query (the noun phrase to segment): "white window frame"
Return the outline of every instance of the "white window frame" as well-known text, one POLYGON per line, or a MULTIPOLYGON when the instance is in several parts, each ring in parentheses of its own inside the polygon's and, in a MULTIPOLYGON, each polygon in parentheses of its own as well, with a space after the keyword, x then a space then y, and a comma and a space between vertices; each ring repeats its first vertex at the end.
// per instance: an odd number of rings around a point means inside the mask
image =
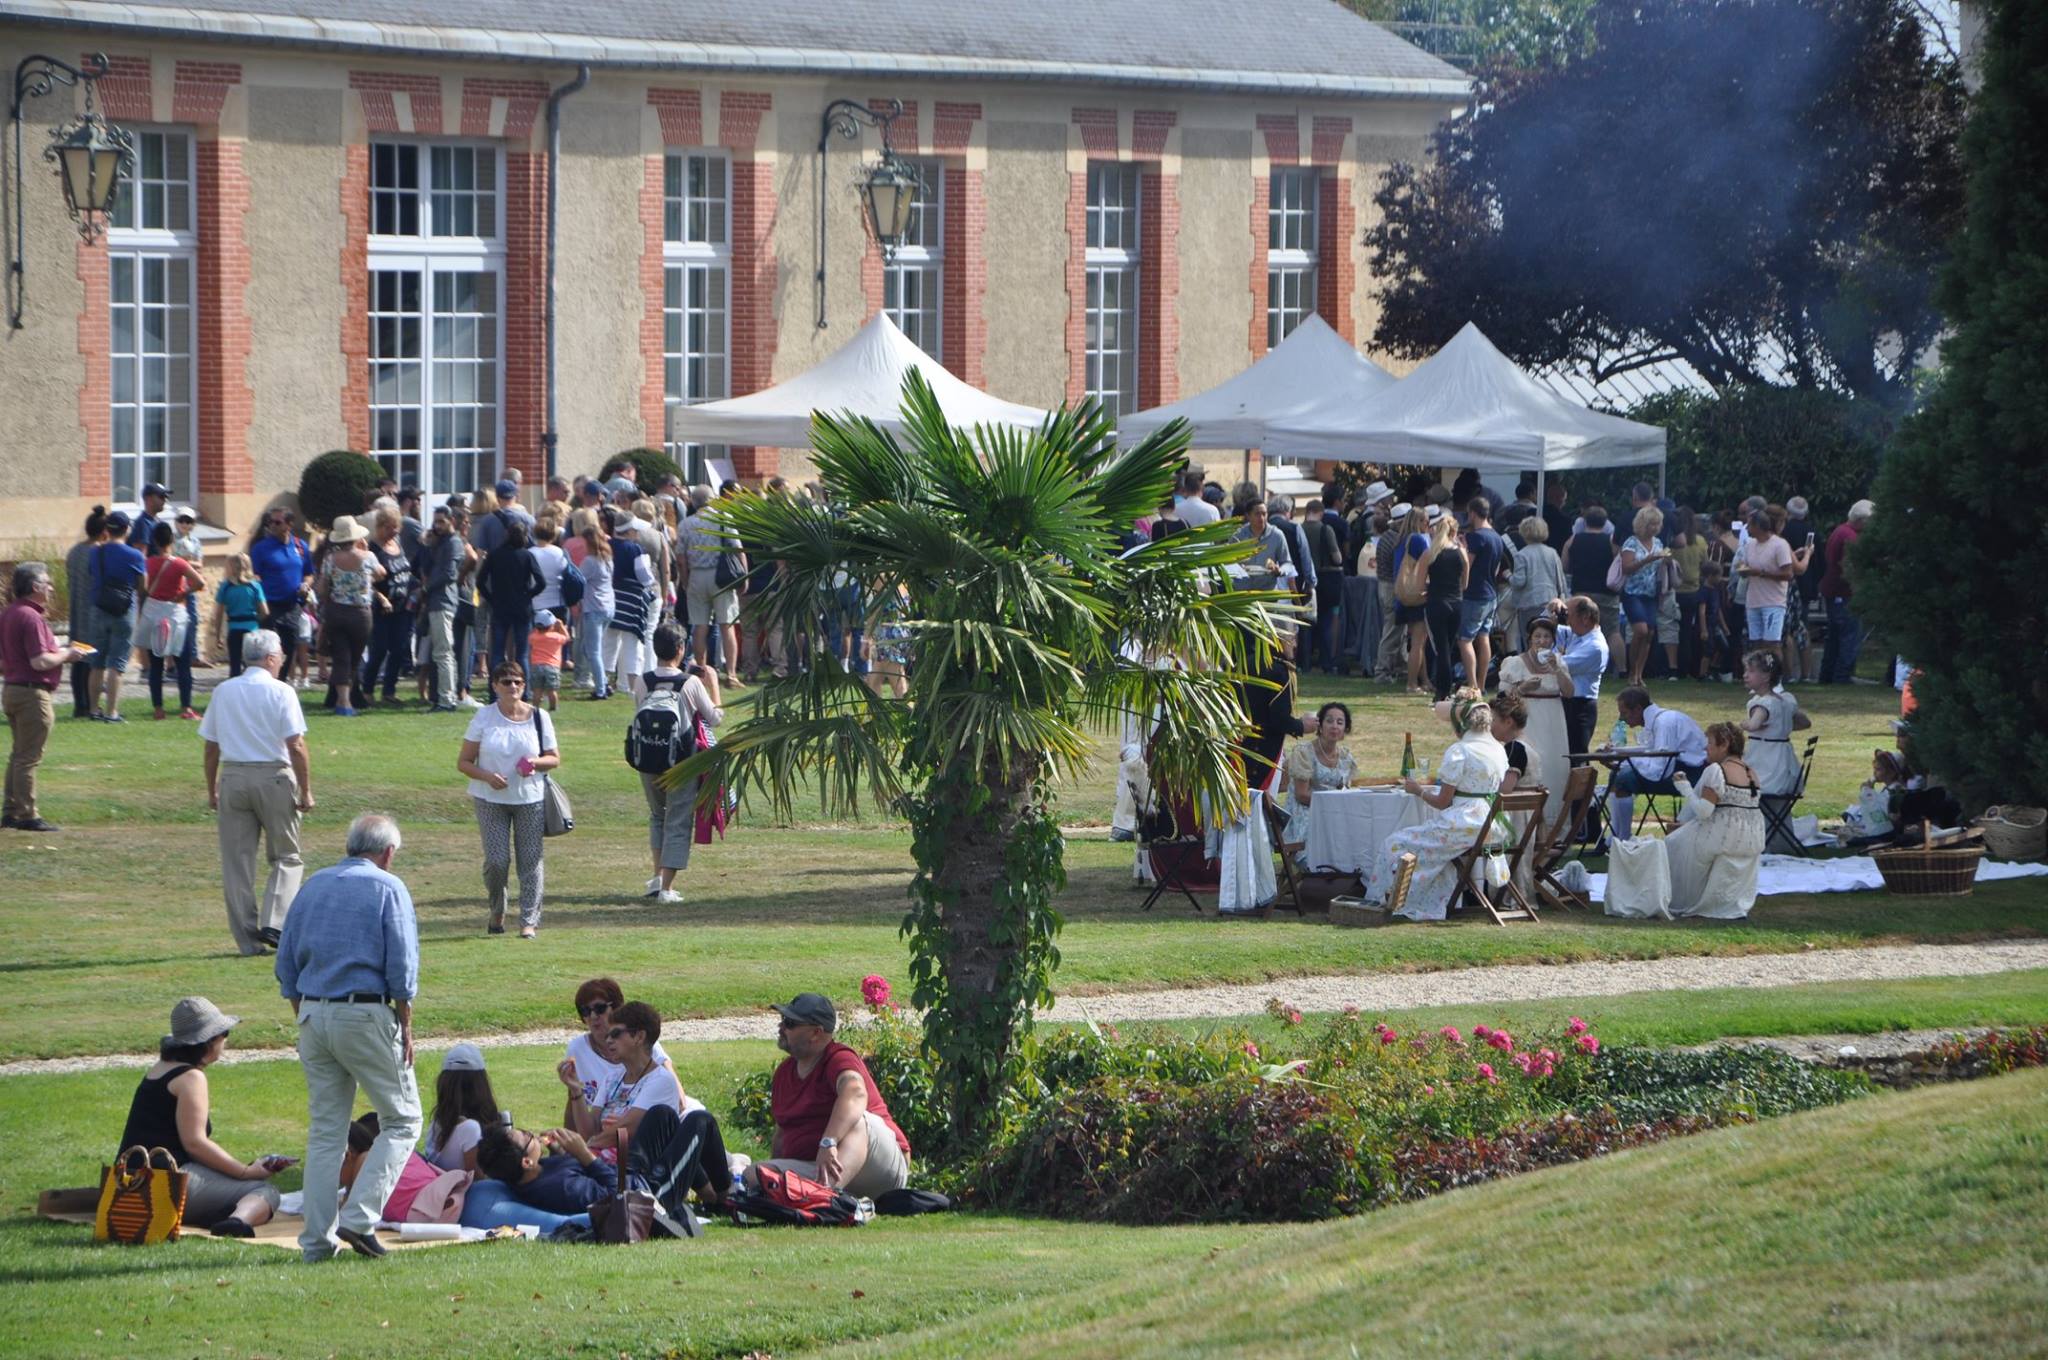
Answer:
POLYGON ((899 328, 931 357, 943 362, 945 267, 945 165, 939 160, 914 161, 925 186, 913 206, 904 239, 884 269, 883 309, 899 328))
MULTIPOLYGON (((398 481, 416 483, 428 496, 474 491, 494 483, 503 467, 506 412, 505 359, 506 247, 505 149, 500 145, 477 139, 379 137, 372 141, 371 232, 368 242, 369 303, 362 321, 369 333, 366 362, 369 366, 371 453, 398 481), (472 399, 458 404, 475 410, 488 405, 492 413, 490 439, 437 449, 433 426, 437 409, 456 408, 437 388, 435 369, 435 277, 461 273, 489 273, 495 281, 492 372, 493 390, 489 403, 472 399), (376 274, 394 271, 418 272, 420 281, 418 400, 378 401, 378 363, 392 361, 379 353, 374 332, 378 318, 376 274), (493 235, 433 235, 432 161, 436 149, 492 152, 493 235), (419 154, 419 180, 416 187, 418 235, 376 233, 376 199, 382 191, 375 186, 375 160, 382 146, 417 147, 419 154), (418 417, 417 448, 378 449, 377 420, 384 411, 414 409, 418 417), (435 476, 436 454, 462 455, 475 451, 476 473, 474 479, 435 476), (415 470, 407 476, 408 459, 415 470)), ((456 192, 481 193, 482 187, 456 192)))
POLYGON ((674 412, 677 407, 729 397, 732 378, 732 155, 724 148, 671 148, 664 152, 663 300, 664 413, 663 448, 683 469, 689 484, 709 482, 708 460, 727 457, 726 446, 677 441, 672 435, 674 412), (706 355, 694 352, 688 340, 694 308, 690 301, 691 275, 707 276, 715 271, 723 287, 716 305, 723 363, 722 378, 691 395, 691 363, 702 363, 706 355), (722 167, 722 212, 717 210, 721 199, 692 193, 690 173, 693 160, 722 167), (700 239, 693 239, 691 207, 702 204, 706 228, 700 239), (671 182, 680 190, 670 194, 671 182))
MULTIPOLYGON (((198 350, 197 204, 196 183, 197 138, 189 127, 165 125, 132 128, 137 140, 137 180, 123 180, 121 200, 140 209, 133 196, 137 183, 163 190, 168 218, 175 181, 166 176, 142 179, 146 138, 181 138, 185 150, 184 222, 155 228, 113 225, 111 213, 106 234, 108 293, 110 502, 123 507, 140 505, 140 486, 155 480, 169 487, 174 503, 191 503, 197 494, 198 350), (143 276, 149 261, 165 261, 167 288, 170 269, 182 264, 188 284, 184 333, 187 379, 174 394, 167 385, 163 401, 148 401, 142 363, 143 311, 143 276), (149 409, 174 410, 184 399, 184 451, 141 452, 149 409), (133 349, 122 353, 115 340, 116 308, 134 309, 133 349), (113 276, 119 262, 133 270, 133 301, 116 303, 113 276), (131 413, 133 453, 115 449, 123 410, 131 413), (123 359, 131 366, 129 399, 116 401, 123 359)), ((167 367, 175 352, 165 349, 167 367)))
POLYGON ((1269 186, 1267 278, 1268 349, 1278 345, 1305 319, 1317 311, 1320 227, 1320 170, 1315 167, 1273 167, 1269 186))
POLYGON ((1085 390, 1088 397, 1101 401, 1113 416, 1139 410, 1140 339, 1143 320, 1140 296, 1143 229, 1141 210, 1142 175, 1139 166, 1131 162, 1091 161, 1087 169, 1084 252, 1085 390), (1106 321, 1113 316, 1118 320, 1118 344, 1110 348, 1102 342, 1106 321), (1107 296, 1113 290, 1120 296, 1113 306, 1107 296), (1113 184, 1117 191, 1114 197, 1102 191, 1113 184))

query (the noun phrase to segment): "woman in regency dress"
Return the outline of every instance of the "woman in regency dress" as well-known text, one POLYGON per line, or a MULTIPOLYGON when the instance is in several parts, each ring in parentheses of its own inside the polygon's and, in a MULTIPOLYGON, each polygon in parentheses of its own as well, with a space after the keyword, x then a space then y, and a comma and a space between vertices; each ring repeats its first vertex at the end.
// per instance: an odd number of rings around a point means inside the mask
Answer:
POLYGON ((1404 781, 1404 789, 1424 802, 1432 813, 1420 824, 1394 832, 1376 858, 1365 888, 1366 900, 1386 905, 1404 856, 1413 855, 1417 863, 1404 901, 1394 915, 1405 920, 1443 920, 1458 884, 1452 861, 1472 847, 1487 816, 1490 799, 1497 793, 1508 769, 1507 752, 1492 734, 1492 711, 1476 690, 1462 688, 1443 706, 1457 738, 1443 753, 1435 788, 1426 789, 1411 778, 1404 781))
POLYGON ((1351 716, 1347 705, 1331 701, 1318 709, 1314 740, 1295 743, 1289 752, 1283 765, 1283 793, 1280 809, 1288 818, 1281 837, 1283 849, 1298 860, 1308 834, 1310 801, 1318 791, 1348 789, 1355 775, 1355 758, 1342 744, 1350 732, 1351 716))
MULTIPOLYGON (((1811 720, 1799 710, 1796 699, 1782 688, 1783 663, 1777 653, 1758 649, 1744 657, 1743 682, 1750 692, 1742 725, 1747 737, 1748 762, 1763 798, 1789 799, 1797 789, 1800 762, 1792 744, 1793 732, 1811 727, 1811 720)), ((1782 853, 1799 853, 1799 848, 1782 829, 1769 848, 1782 853)))
POLYGON ((1671 884, 1670 915, 1717 919, 1745 919, 1755 902, 1765 832, 1756 774, 1743 759, 1745 736, 1741 729, 1730 723, 1715 723, 1705 732, 1709 761, 1695 789, 1680 772, 1675 782, 1685 802, 1681 825, 1665 839, 1671 884))
POLYGON ((1499 678, 1502 689, 1525 700, 1529 717, 1521 738, 1529 753, 1529 768, 1523 784, 1542 786, 1549 796, 1543 813, 1546 824, 1554 823, 1563 805, 1563 793, 1570 773, 1569 746, 1563 699, 1574 695, 1573 681, 1557 654, 1557 624, 1547 616, 1533 619, 1525 630, 1525 650, 1502 661, 1499 678))

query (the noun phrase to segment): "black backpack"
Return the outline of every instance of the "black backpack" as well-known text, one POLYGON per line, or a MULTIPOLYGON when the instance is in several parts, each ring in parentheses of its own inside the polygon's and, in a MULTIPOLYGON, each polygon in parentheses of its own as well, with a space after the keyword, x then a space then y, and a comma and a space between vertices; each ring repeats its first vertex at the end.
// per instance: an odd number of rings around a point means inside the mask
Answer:
POLYGON ((694 716, 683 697, 684 677, 661 677, 649 672, 642 677, 646 693, 637 706, 626 734, 624 750, 627 763, 638 772, 660 775, 697 751, 694 716))

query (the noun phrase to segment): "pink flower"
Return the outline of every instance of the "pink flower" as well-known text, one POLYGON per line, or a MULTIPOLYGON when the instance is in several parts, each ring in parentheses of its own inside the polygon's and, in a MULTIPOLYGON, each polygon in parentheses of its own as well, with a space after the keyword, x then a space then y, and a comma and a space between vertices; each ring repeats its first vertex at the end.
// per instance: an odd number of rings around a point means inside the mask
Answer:
POLYGON ((1507 1053, 1513 1053, 1513 1041, 1510 1033, 1503 1030, 1495 1030, 1487 1038, 1487 1043, 1498 1050, 1507 1053))
POLYGON ((1439 1032, 1441 1037, 1448 1043, 1454 1046, 1463 1046, 1463 1037, 1460 1031, 1456 1026, 1446 1025, 1439 1032))
POLYGON ((1249 1057, 1255 1059, 1260 1056, 1260 1051, 1258 1045, 1253 1041, 1247 1039, 1242 1046, 1243 1052, 1249 1057))
POLYGON ((1587 1023, 1577 1016, 1572 1016, 1569 1021, 1567 1028, 1569 1033, 1575 1037, 1586 1033, 1590 1027, 1587 1023))
POLYGON ((1488 1063, 1481 1063, 1476 1066, 1479 1077, 1490 1083, 1497 1083, 1498 1079, 1495 1074, 1494 1068, 1488 1063))
POLYGON ((1399 1036, 1395 1031, 1389 1028, 1383 1028, 1378 1031, 1380 1042, 1384 1045, 1391 1045, 1398 1041, 1399 1036))
POLYGON ((861 991, 864 1001, 871 1007, 882 1007, 890 1004, 891 988, 889 982, 879 974, 870 974, 863 978, 861 985, 861 991))
POLYGON ((1478 1024, 1473 1027, 1473 1033, 1475 1037, 1483 1041, 1488 1039, 1493 1032, 1490 1027, 1484 1024, 1478 1024))
POLYGON ((1303 1014, 1299 1009, 1290 1008, 1286 1015, 1286 1023, 1291 1026, 1297 1026, 1303 1023, 1303 1014))
POLYGON ((1600 1052, 1600 1043, 1596 1036, 1585 1034, 1578 1037, 1575 1042, 1578 1048, 1583 1052, 1590 1055, 1600 1052))
POLYGON ((1434 1086, 1430 1084, 1424 1084, 1421 1088, 1421 1093, 1426 1096, 1433 1095, 1435 1090, 1434 1086))
POLYGON ((1350 1004, 1343 1007, 1343 1014, 1348 1017, 1357 1017, 1360 1013, 1360 1007, 1354 1004, 1350 1004))

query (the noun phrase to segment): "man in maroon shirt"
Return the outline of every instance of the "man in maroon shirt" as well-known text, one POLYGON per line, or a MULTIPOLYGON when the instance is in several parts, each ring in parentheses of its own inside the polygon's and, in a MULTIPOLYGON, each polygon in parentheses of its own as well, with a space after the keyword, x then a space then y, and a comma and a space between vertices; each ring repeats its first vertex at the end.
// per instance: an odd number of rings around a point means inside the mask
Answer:
POLYGON ((791 1055, 772 1074, 771 1112, 776 1128, 771 1165, 807 1176, 868 1199, 907 1185, 911 1145, 893 1119, 862 1058, 851 1048, 835 1041, 836 1011, 825 996, 809 992, 774 1008, 782 1015, 777 1045, 791 1055))
POLYGON ((0 700, 13 736, 5 780, 5 808, 0 827, 46 833, 59 828, 39 817, 36 802, 36 773, 55 720, 54 694, 65 665, 75 658, 72 649, 59 649, 45 617, 54 592, 49 570, 42 562, 24 562, 15 567, 11 583, 13 602, 0 616, 0 700))

